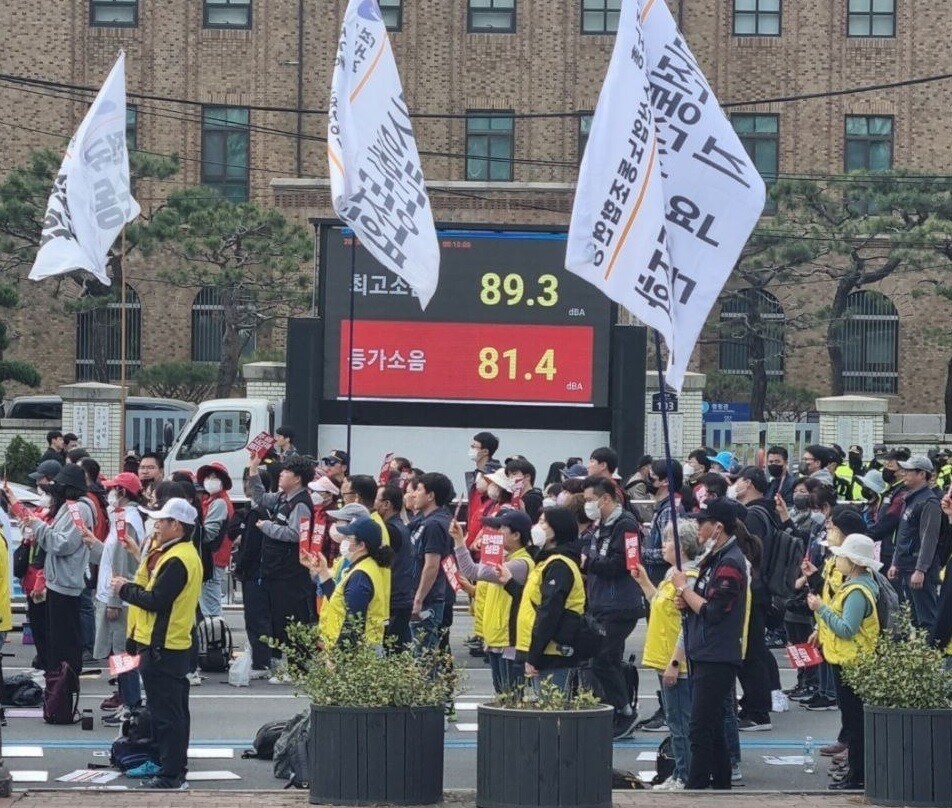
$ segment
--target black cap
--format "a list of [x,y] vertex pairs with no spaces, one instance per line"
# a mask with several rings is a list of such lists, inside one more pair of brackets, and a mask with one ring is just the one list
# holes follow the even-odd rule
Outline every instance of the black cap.
[[75,488],[85,493],[88,489],[85,473],[80,465],[73,464],[67,464],[54,479],[55,483]]
[[506,526],[511,530],[520,534],[524,541],[528,541],[531,536],[532,521],[525,512],[512,508],[501,510],[495,517],[484,517],[482,520],[483,524],[491,528],[498,528],[502,526]]
[[382,534],[380,526],[373,518],[367,516],[358,518],[346,525],[340,525],[337,529],[341,534],[351,536],[365,544],[371,552],[375,552],[380,549],[382,542]]
[[326,465],[331,461],[331,463],[340,463],[349,467],[349,456],[347,452],[342,450],[334,450],[327,455],[321,458],[321,462]]
[[736,513],[735,508],[726,497],[721,497],[709,500],[702,504],[699,511],[689,516],[699,522],[714,521],[721,523],[728,534],[733,534],[736,527]]
[[850,506],[839,505],[834,508],[831,520],[833,525],[841,531],[844,536],[852,534],[867,534],[867,528],[866,524],[859,512]]
[[53,481],[61,471],[63,467],[61,463],[53,459],[48,459],[39,464],[36,471],[28,475],[34,482],[42,478],[47,478]]

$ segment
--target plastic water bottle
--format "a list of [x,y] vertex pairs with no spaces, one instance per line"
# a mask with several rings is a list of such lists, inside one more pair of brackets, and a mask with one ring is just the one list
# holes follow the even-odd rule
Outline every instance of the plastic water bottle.
[[814,746],[814,740],[811,736],[807,736],[804,743],[803,758],[804,765],[803,769],[805,774],[814,774],[816,769]]

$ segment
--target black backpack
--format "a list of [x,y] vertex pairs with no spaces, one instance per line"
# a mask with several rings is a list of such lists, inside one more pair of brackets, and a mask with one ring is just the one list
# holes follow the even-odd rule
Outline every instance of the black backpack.
[[287,728],[290,723],[286,720],[268,722],[259,728],[252,743],[253,749],[243,751],[242,759],[252,759],[273,760],[276,743]]
[[589,614],[579,614],[570,610],[566,610],[559,622],[553,640],[559,645],[571,649],[571,657],[574,663],[589,660],[598,654],[605,639],[606,633],[605,627]]
[[43,702],[43,690],[32,678],[29,674],[24,673],[15,675],[3,681],[2,704],[11,706],[24,707],[37,707]]
[[761,577],[771,596],[784,600],[794,597],[797,593],[795,584],[801,573],[800,567],[804,557],[805,549],[803,540],[790,530],[778,526],[767,509],[755,504],[753,507],[763,511],[773,530],[772,535],[764,540],[764,556],[760,571]]
[[285,788],[307,788],[309,781],[309,762],[310,708],[290,719],[274,746],[273,769],[276,778],[287,781]]
[[153,741],[152,737],[151,718],[147,708],[139,707],[132,710],[129,716],[123,722],[120,736],[112,744],[110,750],[110,761],[113,766],[124,772],[150,761],[157,764],[159,760],[158,750]]
[[199,645],[199,667],[206,672],[226,672],[233,653],[233,645],[230,629],[221,617],[209,617],[203,619],[197,626]]
[[656,761],[655,776],[650,783],[653,785],[658,785],[666,781],[673,775],[675,768],[672,739],[668,734],[659,745],[656,756]]
[[45,687],[43,695],[43,718],[46,723],[63,725],[76,723],[79,719],[79,681],[78,676],[68,663],[64,661],[58,670],[45,672]]

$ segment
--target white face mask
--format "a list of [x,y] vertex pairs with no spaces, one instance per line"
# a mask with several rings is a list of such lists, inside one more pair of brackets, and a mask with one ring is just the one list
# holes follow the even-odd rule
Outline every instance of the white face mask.
[[473,461],[477,460],[478,456],[478,450],[471,446],[468,450],[468,455],[469,459]]
[[728,487],[727,492],[727,497],[736,500],[738,495],[737,488],[736,484],[733,484]]
[[556,507],[557,505],[557,501],[555,498],[547,497],[543,499],[543,508]]
[[687,479],[693,476],[694,472],[694,468],[688,463],[683,463],[682,470],[684,479]]
[[587,518],[592,521],[599,519],[601,515],[599,507],[596,501],[586,501],[584,505],[584,510]]
[[41,508],[46,509],[50,507],[51,502],[51,498],[49,494],[44,493],[39,496],[37,501],[37,505]]
[[531,527],[531,537],[533,545],[537,547],[543,547],[547,540],[545,529],[540,525],[536,524]]
[[349,555],[351,544],[349,540],[345,538],[340,545],[340,552],[343,557],[349,557]]
[[203,487],[206,492],[213,495],[223,491],[223,485],[222,481],[216,478],[206,478],[203,484]]
[[107,496],[107,502],[110,507],[117,507],[119,500],[118,492],[114,489],[108,491]]
[[479,475],[476,480],[475,485],[476,490],[481,493],[485,493],[487,491],[489,484],[485,478],[481,475]]
[[487,492],[486,492],[490,500],[497,502],[499,501],[501,490],[499,486],[493,483],[488,486]]
[[323,504],[323,497],[321,493],[315,492],[311,492],[310,496],[313,505],[317,506]]

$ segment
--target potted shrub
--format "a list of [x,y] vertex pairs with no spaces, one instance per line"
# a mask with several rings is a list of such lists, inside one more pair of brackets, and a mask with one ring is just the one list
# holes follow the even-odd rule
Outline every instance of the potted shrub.
[[480,808],[506,808],[510,806],[572,806],[576,808],[610,808],[612,793],[612,730],[613,708],[601,704],[589,690],[568,698],[561,689],[544,681],[538,693],[517,691],[497,696],[494,702],[478,706],[477,769],[476,805]]
[[881,634],[874,652],[844,665],[844,677],[865,704],[865,795],[872,804],[890,806],[952,806],[952,766],[949,759],[952,746],[952,675],[945,670],[943,652],[928,645],[926,631],[913,628],[907,606],[898,616],[895,634],[886,632]]
[[377,646],[362,641],[323,649],[318,628],[298,625],[288,626],[289,644],[281,646],[288,662],[287,672],[297,691],[309,697],[311,715],[308,747],[310,803],[315,804],[364,805],[374,804],[421,805],[443,802],[444,706],[455,694],[457,678],[450,659],[435,651],[416,658],[410,651],[386,654]]

